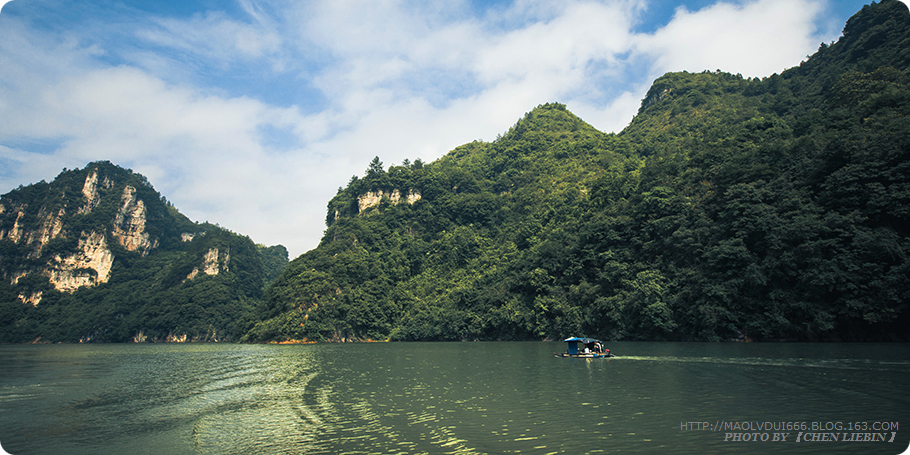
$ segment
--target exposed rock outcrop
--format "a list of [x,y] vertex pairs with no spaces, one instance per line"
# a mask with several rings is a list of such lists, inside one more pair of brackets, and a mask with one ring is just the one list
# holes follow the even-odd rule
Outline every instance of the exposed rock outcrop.
[[26,304],[28,304],[37,307],[41,300],[43,293],[42,291],[38,291],[31,293],[27,294],[21,293],[18,296],[19,300]]
[[[22,207],[20,207],[13,225],[11,229],[7,230],[0,230],[0,239],[7,239],[15,243],[19,243],[23,235],[22,226],[21,222],[24,215],[25,217],[25,213]],[[4,209],[1,213],[5,213],[5,207],[1,206],[0,207]]]
[[152,249],[157,247],[157,240],[153,241],[145,230],[146,220],[146,210],[144,202],[135,196],[136,190],[133,186],[126,185],[121,198],[121,206],[114,219],[112,233],[123,247],[129,251],[137,251],[144,256]]
[[666,87],[660,87],[656,85],[650,89],[642,103],[638,113],[640,113],[649,107],[655,105],[669,97],[673,91],[672,88]]
[[186,277],[187,280],[193,280],[200,272],[212,276],[217,275],[222,271],[229,271],[229,266],[231,257],[230,253],[230,249],[220,253],[218,248],[211,248],[206,253],[203,258],[202,270],[198,267],[194,268]]
[[421,198],[421,194],[415,190],[411,190],[403,200],[399,190],[397,189],[388,194],[381,190],[374,192],[368,192],[358,198],[358,203],[359,213],[361,213],[368,208],[378,205],[381,201],[383,197],[388,197],[392,204],[398,204],[402,202],[412,204]]
[[35,244],[35,249],[32,254],[32,257],[40,257],[43,247],[53,239],[61,235],[63,228],[63,218],[66,212],[63,207],[55,214],[44,214],[42,217],[41,227],[37,231],[30,234],[27,243],[30,244]]
[[83,286],[94,286],[108,281],[113,264],[114,256],[108,247],[104,234],[93,232],[87,235],[83,233],[79,241],[79,252],[67,257],[56,256],[49,263],[44,273],[54,287],[58,290],[66,292],[72,292]]
[[[25,228],[26,210],[26,206],[14,208],[17,210],[16,218],[12,227],[8,230],[0,230],[0,240],[5,239],[17,244],[22,243],[32,246],[33,250],[28,257],[35,258],[40,257],[43,247],[51,240],[61,235],[63,228],[63,218],[65,214],[65,209],[61,208],[57,212],[49,213],[43,209],[38,213],[38,229],[30,231]],[[5,207],[0,204],[0,214],[7,212]]]
[[187,341],[188,337],[186,333],[184,333],[179,335],[175,334],[169,334],[166,339],[165,341],[169,343],[183,343]]
[[230,340],[230,336],[219,335],[217,330],[212,328],[206,331],[195,334],[191,336],[185,332],[181,333],[170,332],[165,336],[160,337],[156,336],[150,337],[146,335],[144,330],[141,330],[132,337],[131,341],[134,343],[185,343],[189,342],[193,343],[204,342],[224,342]]
[[[216,248],[211,248],[206,254],[204,258],[204,268],[203,272],[209,275],[217,275],[222,268],[222,264],[219,260],[219,250]],[[224,253],[223,266],[226,271],[230,260],[230,252],[229,250]]]
[[[101,196],[99,190],[99,181],[98,171],[96,168],[87,176],[83,186],[82,192],[85,201],[83,206],[79,208],[77,213],[82,214],[90,213],[101,201]],[[113,182],[105,176],[101,181],[100,187],[104,189],[109,189],[113,186]]]

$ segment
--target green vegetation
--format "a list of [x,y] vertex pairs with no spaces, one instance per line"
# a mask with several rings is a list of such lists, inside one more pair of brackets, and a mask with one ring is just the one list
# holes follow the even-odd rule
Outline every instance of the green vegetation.
[[[887,0],[865,7],[849,21],[839,42],[824,46],[800,66],[760,80],[718,72],[668,74],[655,81],[634,121],[620,134],[602,134],[556,104],[540,105],[493,143],[475,142],[461,146],[434,163],[408,162],[385,169],[378,157],[328,203],[327,231],[319,247],[295,259],[264,294],[266,309],[246,338],[251,341],[291,339],[331,340],[358,339],[428,340],[541,339],[583,334],[611,339],[652,340],[792,339],[805,340],[907,339],[910,286],[910,18],[900,2]],[[361,207],[361,197],[380,197],[377,204]]]

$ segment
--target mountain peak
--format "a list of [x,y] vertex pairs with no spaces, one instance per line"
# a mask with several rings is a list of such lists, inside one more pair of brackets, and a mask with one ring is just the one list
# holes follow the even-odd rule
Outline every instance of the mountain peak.
[[575,140],[580,136],[588,136],[592,134],[603,134],[568,110],[564,104],[556,103],[547,103],[538,106],[529,112],[511,127],[508,132],[496,141],[503,141],[525,140],[529,134],[556,134],[561,139]]

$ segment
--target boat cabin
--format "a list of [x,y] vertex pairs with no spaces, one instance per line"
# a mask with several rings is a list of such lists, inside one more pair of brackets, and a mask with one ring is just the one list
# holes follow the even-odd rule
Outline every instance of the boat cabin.
[[584,337],[571,337],[563,340],[568,343],[567,353],[560,355],[564,357],[611,357],[612,355],[609,349],[604,349],[603,344],[600,340]]

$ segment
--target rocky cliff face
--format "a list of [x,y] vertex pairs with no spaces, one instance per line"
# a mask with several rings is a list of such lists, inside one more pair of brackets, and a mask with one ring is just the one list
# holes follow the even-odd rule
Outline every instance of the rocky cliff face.
[[83,234],[78,243],[79,249],[73,254],[65,256],[56,255],[48,261],[42,273],[48,277],[51,283],[57,290],[65,292],[72,292],[83,286],[91,287],[108,281],[115,257],[108,247],[104,234],[93,232],[87,235]]
[[109,189],[113,186],[113,182],[105,176],[99,184],[98,170],[94,169],[86,178],[82,190],[85,202],[83,206],[79,208],[78,213],[83,214],[90,213],[100,203],[101,197],[99,191],[99,187],[102,189]]
[[[118,185],[116,173],[97,165],[80,172],[85,174],[79,193],[63,185],[49,184],[47,193],[32,197],[11,193],[0,200],[0,239],[11,242],[27,253],[26,257],[0,257],[0,272],[10,284],[15,285],[24,278],[34,274],[45,276],[54,289],[63,292],[72,292],[83,286],[92,287],[108,281],[115,258],[109,242],[115,242],[126,250],[144,256],[159,245],[159,239],[151,237],[146,228],[148,211],[146,203],[139,197],[136,185],[120,181]],[[20,294],[20,300],[36,307],[42,299],[42,292],[25,292]],[[112,215],[99,212],[105,200],[119,196],[118,204],[107,204],[118,208]],[[56,242],[58,247],[48,254],[46,248]],[[69,248],[60,248],[60,244],[73,245]],[[91,224],[93,229],[82,229]],[[76,226],[68,229],[67,224]]]
[[36,258],[41,256],[41,251],[44,246],[62,233],[63,226],[62,219],[65,214],[65,209],[61,208],[57,213],[48,213],[44,207],[37,215],[38,223],[36,229],[29,229],[23,225],[28,217],[26,212],[27,206],[13,206],[8,209],[5,204],[0,203],[0,215],[10,212],[14,214],[15,219],[11,228],[7,229],[0,229],[0,240],[6,239],[18,244],[30,245],[32,250],[28,256]]
[[230,253],[230,249],[220,253],[218,248],[210,248],[203,257],[202,269],[196,267],[187,275],[186,279],[191,280],[198,276],[200,272],[204,274],[212,276],[217,275],[222,271],[228,271],[231,257]]
[[136,188],[128,185],[124,188],[121,199],[122,203],[114,219],[112,234],[125,249],[145,255],[158,244],[157,240],[151,240],[145,229],[146,221],[146,210],[144,202],[135,197]]
[[403,202],[411,204],[421,199],[421,194],[415,190],[411,190],[403,199],[399,190],[396,189],[387,194],[380,190],[376,192],[368,192],[358,197],[358,208],[360,213],[371,207],[378,205],[384,197],[388,197],[392,204],[397,204]]
[[49,183],[44,181],[19,188],[0,196],[0,343],[47,342],[213,342],[239,339],[259,310],[259,302],[265,285],[279,274],[287,262],[286,248],[258,246],[250,238],[207,223],[195,223],[184,216],[154,189],[145,177],[108,162],[95,162],[81,169],[65,170]]

